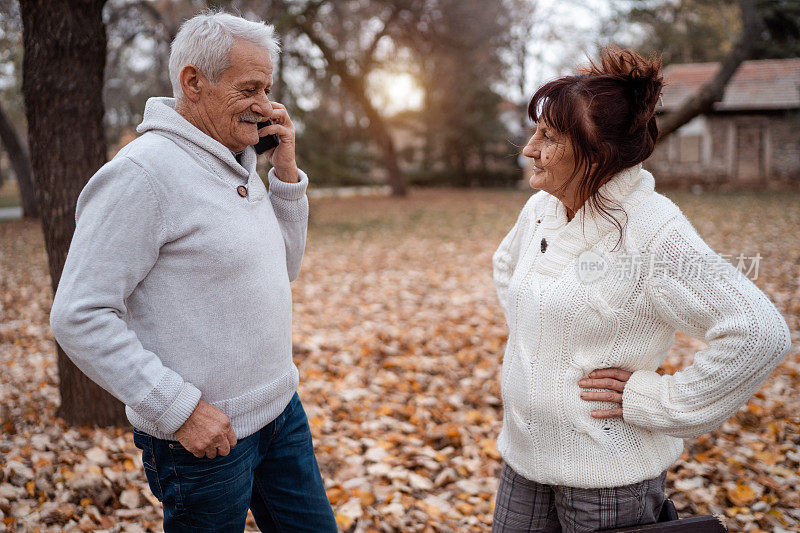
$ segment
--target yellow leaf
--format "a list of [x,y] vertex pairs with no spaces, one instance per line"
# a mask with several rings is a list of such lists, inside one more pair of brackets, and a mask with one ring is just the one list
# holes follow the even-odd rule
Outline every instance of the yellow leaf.
[[418,502],[418,506],[422,507],[428,515],[438,518],[442,515],[442,511],[434,505],[425,504],[424,502]]
[[360,499],[362,504],[366,506],[372,505],[375,501],[375,496],[370,492],[365,491],[357,489],[353,491],[353,495]]
[[759,460],[770,466],[774,465],[779,462],[785,459],[784,455],[778,451],[772,450],[765,450],[761,451],[755,452],[754,456]]
[[733,506],[735,507],[730,507],[725,510],[725,513],[728,518],[732,518],[739,514],[741,514],[745,511],[749,511],[745,508],[744,508]]
[[328,499],[331,504],[336,504],[344,500],[347,495],[345,491],[338,487],[332,487],[327,490],[327,495]]
[[447,437],[452,438],[460,437],[460,433],[458,427],[452,424],[450,424],[445,427],[445,433]]
[[342,530],[347,530],[353,525],[354,519],[348,516],[340,514],[335,514],[335,520],[341,531]]
[[473,424],[479,423],[483,417],[479,411],[475,410],[470,410],[472,411],[467,412],[465,416],[468,423]]
[[474,506],[468,503],[464,502],[460,502],[455,505],[455,507],[461,514],[469,516],[473,514],[474,510]]
[[740,483],[736,485],[735,489],[728,488],[727,493],[728,497],[733,504],[737,506],[745,506],[754,500],[756,496],[752,488],[748,484]]
[[482,452],[487,456],[493,459],[499,460],[501,456],[498,451],[496,445],[496,441],[493,439],[483,439],[480,444]]

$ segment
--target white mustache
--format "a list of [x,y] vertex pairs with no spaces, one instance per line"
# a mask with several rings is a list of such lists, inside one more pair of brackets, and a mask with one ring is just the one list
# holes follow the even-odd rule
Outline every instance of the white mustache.
[[266,117],[259,115],[247,113],[240,114],[239,121],[242,122],[250,122],[255,123],[264,121]]

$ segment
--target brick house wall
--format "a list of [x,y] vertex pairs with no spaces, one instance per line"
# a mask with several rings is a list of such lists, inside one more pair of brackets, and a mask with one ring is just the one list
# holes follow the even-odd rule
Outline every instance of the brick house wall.
[[659,143],[654,153],[643,165],[652,171],[659,185],[684,187],[699,185],[709,188],[780,188],[800,186],[800,111],[762,111],[758,112],[721,112],[696,118]]

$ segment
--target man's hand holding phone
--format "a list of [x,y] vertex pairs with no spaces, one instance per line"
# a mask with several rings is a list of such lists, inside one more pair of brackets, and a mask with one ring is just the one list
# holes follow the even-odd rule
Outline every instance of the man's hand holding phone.
[[295,129],[286,109],[282,104],[271,102],[272,113],[266,122],[259,123],[259,130],[260,142],[255,146],[258,153],[266,153],[269,161],[274,168],[276,176],[282,181],[295,183],[299,181],[299,176],[295,158]]

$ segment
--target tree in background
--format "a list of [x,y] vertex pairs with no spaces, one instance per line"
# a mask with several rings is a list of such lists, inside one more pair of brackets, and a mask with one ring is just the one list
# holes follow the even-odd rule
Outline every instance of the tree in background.
[[[528,130],[527,103],[532,94],[534,89],[531,85],[531,60],[535,58],[536,64],[542,64],[544,57],[531,50],[531,44],[535,40],[537,32],[547,32],[549,38],[556,38],[552,33],[552,27],[542,28],[540,22],[544,19],[540,15],[540,6],[538,0],[508,0],[507,11],[510,16],[508,24],[506,70],[505,78],[515,94],[511,97],[518,103],[519,132]],[[517,142],[524,142],[524,138],[518,138]]]
[[364,123],[381,153],[383,166],[387,174],[387,180],[394,196],[404,196],[407,190],[406,181],[400,170],[396,148],[384,118],[369,97],[367,79],[370,73],[378,64],[376,54],[380,41],[394,29],[398,20],[410,13],[412,2],[352,1],[309,3],[304,10],[294,16],[290,27],[287,23],[287,30],[299,31],[322,53],[329,75],[338,80],[343,88],[358,105],[366,119]]
[[[88,180],[106,161],[106,144],[103,129],[103,75],[106,56],[106,35],[101,12],[106,0],[20,0],[24,50],[22,86],[28,125],[28,135],[37,200],[39,205],[53,291],[57,288],[75,226],[75,209],[78,195]],[[115,425],[125,423],[124,406],[78,370],[59,346],[58,351],[58,366],[61,403],[58,414],[71,424]]]
[[0,103],[0,144],[4,146],[8,154],[13,169],[16,176],[22,202],[23,216],[34,218],[39,215],[32,178],[29,158],[27,150],[13,125]]
[[414,46],[425,93],[425,105],[420,117],[425,125],[425,162],[429,168],[440,162],[445,170],[438,180],[456,186],[487,185],[509,180],[511,172],[518,179],[508,140],[511,133],[500,120],[499,109],[501,98],[493,88],[493,84],[502,83],[505,72],[500,52],[509,42],[511,16],[504,3],[462,2],[458,0],[442,0],[432,3],[436,7],[425,12],[420,24],[426,29],[410,46]]
[[0,63],[9,67],[0,73],[0,145],[5,149],[16,177],[22,202],[23,216],[35,218],[40,214],[36,200],[28,151],[24,140],[25,122],[20,87],[20,79],[16,74],[20,69],[22,61],[21,38],[21,22],[16,2],[9,0],[0,0]]
[[[633,43],[643,53],[657,52],[661,53],[665,64],[723,61],[735,45],[743,26],[740,3],[724,0],[691,0],[648,2],[638,0],[629,8],[620,9],[615,20],[617,25],[632,23],[641,29],[642,37]],[[748,59],[766,59],[800,57],[800,3],[795,0],[755,0],[752,5],[759,20],[759,29],[752,39],[752,48]]]
[[756,40],[752,54],[752,59],[783,58],[789,58],[800,57],[800,3],[796,0],[756,0],[755,6],[762,23],[762,29],[760,38]]
[[708,82],[678,110],[660,118],[660,138],[664,138],[695,117],[709,112],[724,95],[725,87],[743,61],[750,59],[793,57],[800,56],[800,4],[792,0],[740,0],[735,4],[722,0],[663,0],[655,3],[638,0],[633,7],[623,11],[622,19],[640,26],[645,36],[635,45],[644,52],[660,52],[666,64],[673,63],[717,61],[722,64],[714,78]]
[[641,29],[641,37],[634,42],[635,46],[642,54],[660,53],[665,64],[722,61],[731,50],[736,37],[742,26],[738,4],[726,0],[693,0],[667,1],[654,2],[635,1],[631,9],[618,15],[617,25],[625,27],[632,24]]
[[146,100],[152,96],[172,96],[172,90],[168,72],[168,64],[170,45],[183,21],[205,7],[205,2],[197,2],[165,0],[109,0],[104,8],[104,16],[108,37],[104,97],[106,138],[110,146],[129,140],[129,136],[141,121]]

